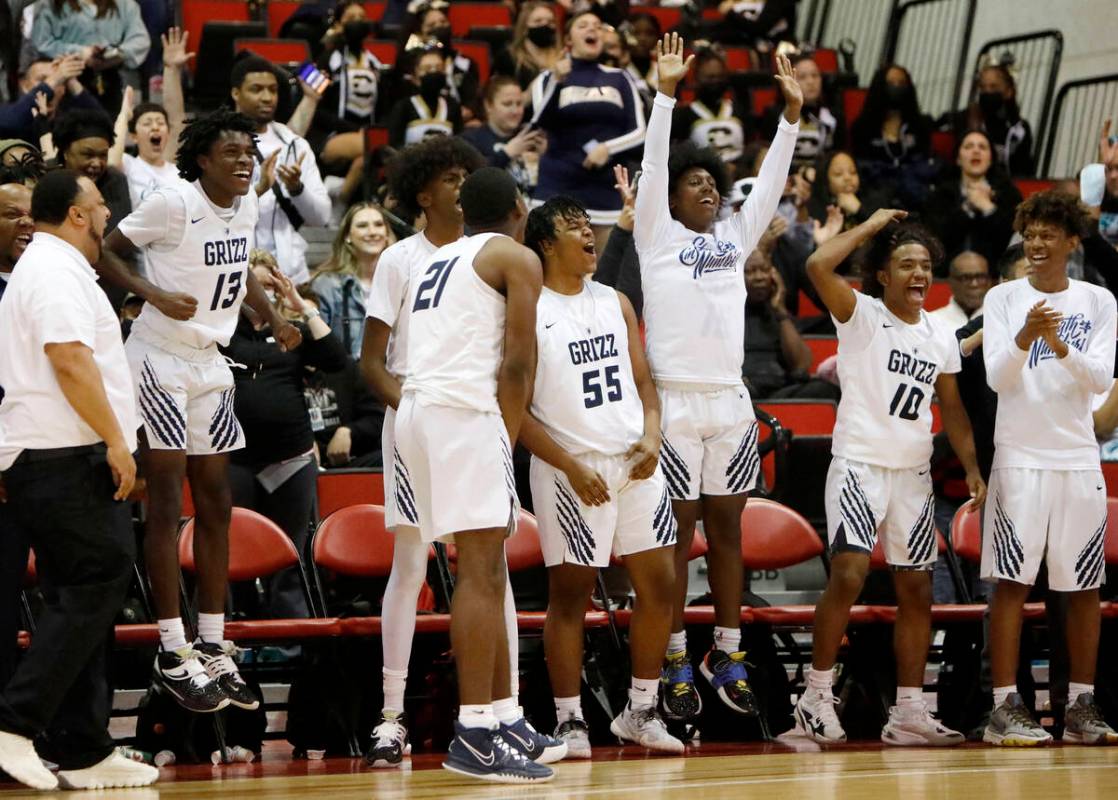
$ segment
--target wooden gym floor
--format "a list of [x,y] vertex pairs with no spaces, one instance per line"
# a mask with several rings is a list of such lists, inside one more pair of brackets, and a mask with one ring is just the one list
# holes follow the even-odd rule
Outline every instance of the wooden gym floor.
[[[1113,800],[1118,797],[1118,748],[1054,747],[1039,749],[997,749],[975,744],[949,750],[890,748],[864,742],[821,750],[815,743],[795,737],[783,737],[772,745],[705,744],[691,749],[686,758],[652,758],[636,747],[597,748],[593,762],[560,762],[553,782],[529,787],[473,782],[439,768],[441,756],[418,756],[400,770],[370,770],[359,760],[291,761],[285,750],[268,752],[260,763],[219,766],[183,766],[163,769],[161,783],[146,789],[67,793],[68,798],[139,800],[162,798],[258,798],[262,800],[358,800],[522,798],[636,800],[721,798],[779,800],[864,800]],[[0,800],[45,796],[4,783],[0,785]]]

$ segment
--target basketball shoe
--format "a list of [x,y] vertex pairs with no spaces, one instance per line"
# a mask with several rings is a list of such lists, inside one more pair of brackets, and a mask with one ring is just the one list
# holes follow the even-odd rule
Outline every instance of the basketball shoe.
[[216,712],[228,706],[232,701],[208,673],[197,650],[188,646],[174,651],[158,653],[154,663],[154,676],[157,684],[187,710],[200,713]]
[[1092,692],[1079,695],[1075,703],[1068,707],[1065,717],[1065,727],[1061,741],[1068,743],[1112,745],[1118,744],[1118,734],[1107,724]]
[[87,768],[72,770],[60,770],[58,774],[58,782],[61,787],[69,789],[98,789],[140,787],[154,784],[159,779],[159,770],[155,767],[131,759],[120,753],[119,749],[114,749],[112,753],[101,761]]
[[[1018,693],[1011,693],[1002,704],[994,709],[982,737],[985,742],[1001,746],[1030,746],[1043,745],[1052,742],[1053,738],[1046,730],[1033,720]],[[1071,719],[1073,709],[1069,707],[1067,716]]]
[[881,733],[881,739],[885,744],[904,746],[951,746],[960,744],[965,741],[964,735],[947,727],[933,717],[925,704],[921,704],[915,707],[894,706],[890,708],[889,717]]
[[712,649],[706,655],[700,666],[700,671],[709,682],[725,705],[735,712],[750,716],[756,716],[758,712],[754,695],[749,684],[744,652],[727,653],[717,649]]
[[530,760],[540,764],[550,764],[561,760],[567,755],[567,745],[563,741],[539,732],[523,717],[511,725],[499,724],[498,734],[511,748]]
[[375,768],[395,767],[400,765],[404,756],[410,754],[411,750],[404,715],[382,715],[381,722],[373,729],[370,746],[365,756],[366,763]]
[[692,667],[686,650],[675,653],[670,653],[666,656],[662,669],[660,680],[660,704],[664,717],[676,721],[688,721],[698,716],[702,708],[701,698],[695,686]]
[[207,673],[234,706],[248,710],[254,710],[260,706],[260,700],[250,689],[240,674],[236,663],[232,657],[238,649],[230,640],[217,643],[196,641],[193,647]]
[[846,735],[838,718],[835,708],[838,701],[831,691],[824,692],[808,687],[800,698],[794,709],[795,729],[797,733],[808,737],[818,742],[828,744],[841,743],[846,741]]
[[626,707],[611,723],[611,732],[624,742],[633,742],[649,749],[667,753],[680,754],[684,753],[684,743],[670,734],[653,705],[634,710],[628,703]]
[[555,776],[551,768],[531,761],[510,747],[497,731],[483,728],[466,728],[456,721],[455,726],[456,735],[449,747],[447,757],[442,766],[447,770],[488,781],[506,783],[531,783],[548,781]]
[[554,738],[567,744],[567,759],[590,759],[592,755],[588,725],[582,718],[575,716],[572,712],[567,719],[559,723],[554,734]]

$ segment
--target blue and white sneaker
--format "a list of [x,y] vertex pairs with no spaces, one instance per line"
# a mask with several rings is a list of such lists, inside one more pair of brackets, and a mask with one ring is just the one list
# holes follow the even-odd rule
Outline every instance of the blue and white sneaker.
[[466,728],[456,721],[455,726],[456,736],[449,746],[447,758],[442,765],[444,769],[483,780],[505,783],[536,783],[551,780],[554,776],[553,770],[549,767],[533,762],[511,748],[497,731],[481,728]]
[[568,748],[566,743],[553,737],[539,732],[522,716],[517,722],[511,725],[500,724],[498,733],[511,748],[530,760],[540,764],[549,764],[562,760],[567,754]]

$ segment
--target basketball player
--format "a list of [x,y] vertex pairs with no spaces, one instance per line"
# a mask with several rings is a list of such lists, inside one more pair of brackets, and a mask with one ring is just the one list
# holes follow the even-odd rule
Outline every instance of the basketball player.
[[1087,212],[1073,195],[1050,191],[1032,195],[1018,207],[1015,221],[1031,271],[1025,278],[999,284],[987,294],[983,340],[987,382],[998,395],[990,501],[985,510],[982,567],[982,578],[997,582],[991,603],[990,642],[994,708],[983,740],[996,745],[1036,745],[1050,742],[1053,737],[1032,719],[1014,684],[1018,661],[1022,608],[1043,558],[1046,564],[1050,591],[1068,593],[1067,633],[1070,673],[1063,742],[1118,745],[1118,734],[1105,722],[1093,692],[1100,631],[1099,588],[1104,579],[1104,541],[1107,524],[1106,492],[1093,430],[1092,397],[1111,386],[1115,359],[1116,305],[1111,291],[1067,277],[1068,259],[1089,227]]
[[[231,512],[227,454],[244,445],[239,425],[233,413],[233,377],[217,346],[228,344],[244,300],[271,325],[277,340],[286,349],[298,346],[298,330],[280,316],[248,269],[257,218],[256,196],[251,183],[255,143],[252,123],[236,112],[221,109],[185,127],[176,159],[183,183],[157,188],[106,240],[106,249],[125,259],[142,247],[148,263],[150,282],[133,275],[113,259],[103,259],[104,276],[148,300],[132,327],[126,348],[136,388],[143,429],[140,460],[147,480],[148,501],[144,551],[160,628],[161,651],[155,661],[157,683],[189,711],[211,712],[232,704],[251,710],[260,704],[238,673],[231,643],[224,640],[224,610],[228,579],[228,530]],[[198,567],[198,641],[188,644],[180,615],[177,540],[184,476],[188,476],[196,512],[195,556]]]
[[[907,217],[907,212],[881,209],[866,222],[820,246],[807,262],[809,276],[835,321],[839,341],[838,366],[842,388],[825,493],[832,564],[828,584],[815,612],[812,665],[807,677],[807,689],[793,710],[798,732],[824,743],[843,742],[846,737],[834,709],[833,669],[853,604],[861,591],[878,537],[893,573],[898,605],[893,644],[897,666],[897,698],[881,735],[883,743],[897,745],[951,745],[963,743],[964,736],[933,719],[923,700],[923,680],[931,632],[932,570],[938,555],[930,461],[932,451],[931,400],[937,396],[947,436],[965,469],[973,504],[982,504],[986,490],[978,468],[970,422],[960,400],[954,374],[960,371],[960,356],[953,332],[934,322],[922,308],[936,266],[943,258],[941,244],[917,224],[890,225]],[[865,265],[864,295],[834,272],[859,246],[875,237]]]
[[629,301],[615,290],[587,279],[596,269],[595,237],[588,214],[575,200],[557,195],[529,213],[525,241],[544,263],[544,283],[536,313],[537,361],[530,412],[524,419],[521,439],[532,453],[531,486],[549,578],[549,599],[544,641],[558,718],[556,737],[568,744],[568,757],[591,758],[590,742],[580,703],[584,613],[600,568],[607,566],[612,552],[623,559],[636,591],[636,605],[630,629],[632,672],[628,706],[610,725],[615,736],[655,750],[677,754],[685,750],[681,741],[670,735],[656,710],[659,670],[670,627],[674,579],[675,524],[663,476],[657,467],[660,439],[659,401],[646,362],[635,313]]
[[[389,186],[399,212],[413,219],[422,213],[426,222],[424,230],[389,247],[380,256],[370,289],[362,364],[367,381],[386,406],[381,452],[393,461],[385,471],[386,527],[395,532],[392,569],[382,602],[383,689],[384,699],[381,720],[373,732],[365,760],[374,767],[398,767],[409,748],[404,708],[404,696],[414,630],[417,598],[425,580],[429,546],[419,534],[413,489],[395,446],[394,426],[404,378],[409,314],[404,306],[408,293],[411,267],[420,265],[440,247],[458,240],[464,231],[458,193],[466,176],[485,163],[477,151],[458,137],[437,137],[405,149],[389,166]],[[510,697],[498,699],[499,715],[516,729],[521,741],[511,740],[527,757],[546,763],[558,751],[558,743],[518,728],[528,725],[518,705],[517,666],[519,658],[517,618],[510,584],[506,584],[505,620],[510,662]]]
[[[410,313],[406,381],[396,420],[396,444],[411,481],[420,530],[426,541],[454,539],[458,551],[457,582],[451,610],[451,640],[455,655],[461,704],[456,729],[444,768],[488,780],[506,782],[544,781],[553,777],[552,769],[529,760],[508,744],[519,735],[495,716],[494,698],[509,697],[509,668],[505,627],[492,624],[502,613],[507,581],[503,544],[519,513],[510,455],[526,409],[532,375],[535,309],[542,283],[539,259],[520,243],[527,212],[514,180],[505,170],[485,167],[466,178],[459,193],[467,237],[438,250],[412,272],[406,309]],[[558,758],[567,748],[559,743]]]
[[758,429],[748,391],[742,381],[746,292],[744,264],[773,217],[784,188],[796,140],[802,94],[786,58],[779,57],[778,77],[786,107],[754,188],[741,210],[723,221],[717,217],[729,183],[722,160],[715,151],[683,144],[669,157],[669,143],[675,88],[687,73],[693,57],[683,60],[683,41],[671,33],[658,43],[660,88],[650,118],[635,209],[634,239],[640,263],[649,364],[659,393],[663,435],[661,464],[678,524],[675,603],[667,656],[663,669],[661,700],[665,717],[688,720],[700,713],[701,701],[693,681],[683,624],[690,546],[700,512],[709,546],[709,578],[715,611],[714,647],[705,657],[700,668],[723,702],[737,713],[754,715],[758,712],[740,647],[743,582],[740,520],[748,492],[755,486],[760,470],[757,443]]

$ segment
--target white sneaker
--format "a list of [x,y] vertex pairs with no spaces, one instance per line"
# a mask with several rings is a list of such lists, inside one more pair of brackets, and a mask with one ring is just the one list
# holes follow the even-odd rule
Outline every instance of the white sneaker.
[[58,788],[58,779],[44,767],[35,749],[32,740],[12,733],[0,731],[0,767],[12,777],[25,785],[40,790],[53,790]]
[[685,748],[683,743],[668,732],[666,726],[657,713],[654,705],[635,710],[627,705],[620,715],[611,722],[611,732],[621,740],[635,743],[652,750],[675,754],[682,754]]
[[794,709],[796,732],[822,743],[829,744],[846,742],[846,736],[835,710],[838,701],[831,691],[823,692],[809,687],[800,698]]
[[94,789],[136,787],[146,786],[155,783],[159,777],[159,770],[152,766],[131,760],[115,750],[100,762],[90,767],[76,770],[61,770],[58,774],[58,782],[63,788],[74,789]]
[[560,722],[555,731],[554,738],[566,743],[567,747],[566,759],[592,759],[592,750],[589,738],[588,724],[582,719],[571,713],[566,720]]
[[911,746],[951,746],[962,744],[965,740],[964,735],[947,727],[933,717],[925,704],[921,703],[914,707],[894,706],[890,708],[889,718],[882,731],[881,741],[888,745]]

